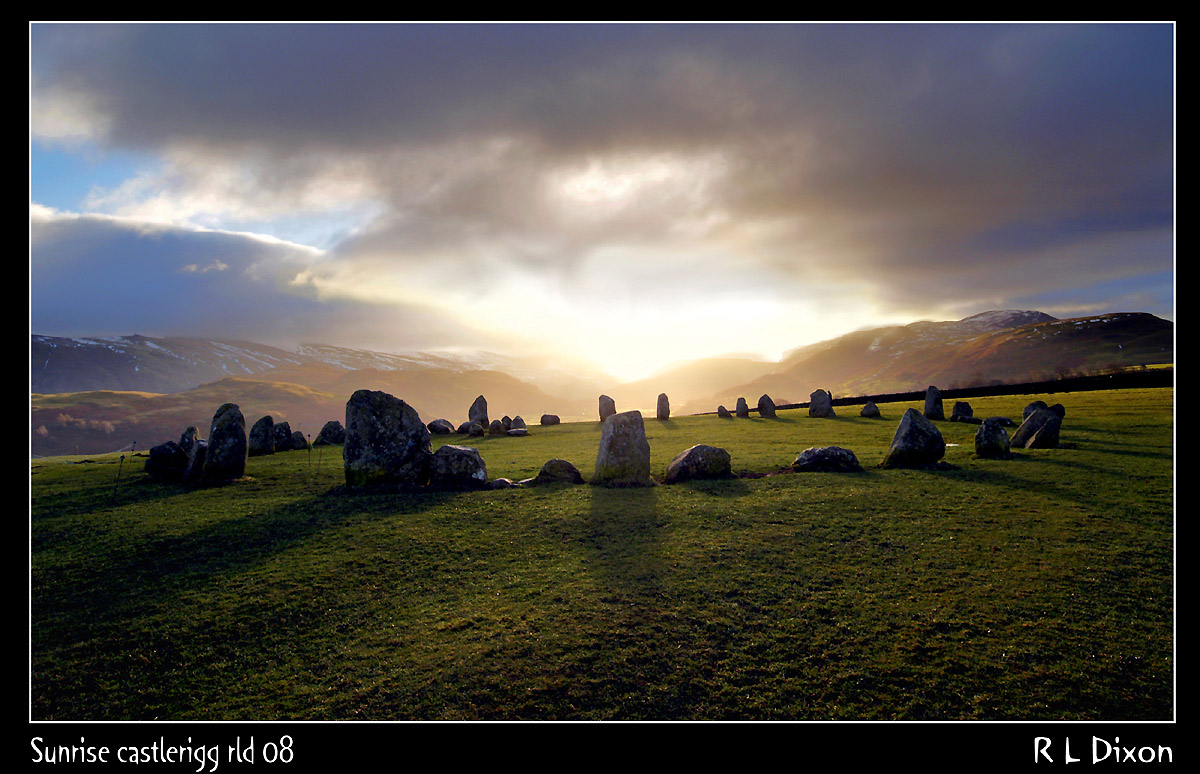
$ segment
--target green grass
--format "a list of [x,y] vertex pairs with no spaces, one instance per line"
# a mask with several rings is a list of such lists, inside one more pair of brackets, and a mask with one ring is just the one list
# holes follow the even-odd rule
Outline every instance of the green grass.
[[[55,720],[203,719],[1170,719],[1173,715],[1173,392],[1166,389],[972,399],[977,416],[1014,415],[1035,398],[1066,405],[1062,449],[1023,451],[1013,461],[973,459],[973,425],[939,422],[953,471],[876,470],[907,403],[882,405],[884,420],[862,419],[849,407],[829,421],[786,410],[778,420],[723,420],[710,416],[645,421],[657,478],[676,453],[698,442],[727,448],[739,473],[762,474],[784,469],[804,447],[837,444],[854,450],[868,471],[860,474],[787,474],[629,490],[563,485],[515,490],[399,495],[344,490],[339,447],[252,458],[242,482],[193,492],[149,481],[138,458],[120,465],[116,456],[34,460],[31,479],[32,717]],[[553,457],[568,459],[590,478],[599,436],[598,422],[532,429],[529,438],[434,439],[479,446],[492,477],[527,478]]]

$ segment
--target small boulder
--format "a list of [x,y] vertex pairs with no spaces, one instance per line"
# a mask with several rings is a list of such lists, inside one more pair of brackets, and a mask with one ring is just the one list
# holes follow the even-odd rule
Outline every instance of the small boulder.
[[664,482],[670,484],[691,480],[727,478],[732,476],[730,453],[722,448],[699,444],[685,450],[676,456],[667,467]]
[[974,440],[977,457],[992,458],[1011,458],[1010,443],[1008,435],[1003,425],[994,418],[989,418],[982,422],[976,432]]
[[765,418],[776,418],[776,408],[775,404],[768,394],[764,394],[760,397],[757,405],[760,417]]
[[188,461],[188,455],[179,444],[172,440],[150,448],[144,467],[145,472],[153,478],[160,481],[171,483],[178,483],[183,479]]
[[581,484],[585,482],[579,470],[568,461],[560,459],[553,459],[548,461],[534,478],[527,480],[529,484],[537,485],[558,483]]
[[248,438],[248,456],[256,456],[271,455],[275,453],[274,421],[270,415],[261,418],[252,426]]
[[932,420],[944,420],[945,418],[940,390],[934,386],[928,386],[926,393],[923,416],[927,419]]
[[600,422],[604,422],[608,417],[616,414],[615,400],[606,395],[600,395],[598,401]]
[[945,454],[945,442],[939,430],[925,417],[915,409],[910,408],[906,410],[899,424],[889,449],[879,467],[888,468],[920,468],[934,466]]
[[429,486],[435,490],[454,491],[481,489],[488,485],[486,466],[477,448],[445,444],[432,454],[429,465]]
[[969,402],[963,401],[956,401],[953,407],[951,416],[949,421],[956,422],[966,422],[973,418],[973,410]]
[[738,397],[735,409],[736,416],[739,418],[749,418],[749,410],[748,405],[744,397]]
[[645,435],[643,419],[641,413],[635,410],[609,416],[604,422],[597,457],[595,472],[591,483],[607,486],[653,486],[654,482],[650,475],[650,447]]
[[791,467],[798,472],[862,472],[863,468],[851,450],[836,446],[827,447],[811,447],[798,454]]
[[302,431],[297,430],[292,433],[291,444],[291,450],[310,450],[310,445]]
[[512,437],[523,437],[529,435],[527,427],[514,427],[507,431],[506,430],[506,435]]
[[832,403],[832,394],[824,389],[819,389],[810,394],[810,402],[808,414],[810,417],[825,418],[831,418],[836,416]]
[[519,415],[512,419],[510,430],[515,429],[523,429],[527,428],[527,424],[523,418]]
[[560,424],[560,419],[558,415],[548,414],[543,414],[540,419],[540,424],[543,426],[556,425]]
[[503,427],[506,432],[512,429],[512,418],[506,415],[500,420]]
[[496,419],[491,422],[488,429],[488,434],[491,436],[498,436],[506,434],[507,431],[501,419]]
[[452,423],[445,419],[435,419],[426,425],[432,434],[452,434],[455,432],[455,428]]
[[322,428],[313,444],[314,446],[321,445],[342,445],[345,441],[345,430],[340,421],[334,420],[329,420]]
[[877,418],[881,417],[881,414],[876,404],[872,401],[868,401],[863,407],[860,412],[860,417]]
[[668,396],[664,393],[660,393],[657,399],[657,409],[656,418],[659,420],[668,420],[670,416],[670,408]]
[[721,405],[717,409],[717,416],[721,418],[732,418],[731,413],[727,410],[725,406]]
[[477,422],[468,422],[466,425],[466,435],[469,437],[484,437],[487,431],[482,425]]

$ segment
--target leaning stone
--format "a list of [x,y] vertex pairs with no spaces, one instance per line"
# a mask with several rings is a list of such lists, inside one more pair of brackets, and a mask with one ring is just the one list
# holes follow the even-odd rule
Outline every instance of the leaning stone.
[[924,418],[932,420],[945,420],[940,390],[934,386],[929,386],[926,393],[924,409]]
[[730,454],[723,448],[700,444],[693,446],[677,455],[667,467],[664,482],[668,484],[691,480],[727,478],[732,476]]
[[329,420],[322,428],[317,438],[313,443],[314,446],[319,445],[342,445],[345,441],[345,430],[340,422],[336,420]]
[[765,418],[776,418],[776,407],[769,395],[764,394],[759,398],[758,405],[758,409],[760,417]]
[[432,434],[452,434],[455,432],[455,428],[447,419],[435,419],[426,425]]
[[800,472],[862,472],[863,468],[851,450],[836,446],[827,447],[812,447],[805,450],[798,455],[792,465],[794,470]]
[[[1061,425],[1061,418],[1047,408],[1038,408],[1031,413],[1014,433],[1011,440],[1011,445],[1018,448],[1030,448],[1029,444],[1032,438],[1041,430],[1044,425],[1053,420],[1058,424],[1052,431],[1053,438],[1057,446],[1058,429]],[[1051,433],[1042,438],[1043,445],[1051,440]],[[1048,445],[1034,448],[1052,448]]]
[[581,484],[585,483],[581,474],[575,466],[566,460],[558,459],[553,459],[545,463],[537,475],[527,482],[533,485],[537,485],[558,483]]
[[657,407],[656,418],[659,420],[668,420],[670,416],[670,408],[668,396],[664,393],[660,393],[657,399]]
[[604,422],[609,416],[616,414],[615,401],[610,397],[606,395],[600,395],[598,400],[600,422]]
[[1042,449],[1057,448],[1059,444],[1062,419],[1047,408],[1046,412],[1050,415],[1033,433],[1023,446],[1029,449]]
[[543,414],[540,419],[540,424],[544,426],[551,425],[556,425],[560,424],[560,419],[557,415],[547,414]]
[[609,416],[603,424],[595,471],[591,483],[607,486],[653,486],[654,482],[650,475],[650,447],[645,435],[643,419],[641,413],[635,410]]
[[951,416],[949,421],[956,422],[963,422],[967,421],[973,417],[973,410],[969,403],[965,401],[956,401],[953,407]]
[[179,444],[173,441],[168,441],[150,449],[144,467],[145,472],[156,480],[172,483],[176,483],[182,480],[188,463],[188,455]]
[[271,455],[275,453],[274,421],[270,415],[260,418],[252,427],[248,436],[248,456],[256,456]]
[[509,429],[525,429],[527,426],[527,424],[523,418],[519,415],[512,419],[511,428]]
[[468,411],[468,422],[477,422],[483,427],[489,427],[489,423],[487,403],[483,395],[479,395],[474,401]]
[[1023,422],[1029,418],[1033,413],[1040,409],[1047,409],[1048,405],[1042,400],[1037,400],[1028,404],[1022,411],[1022,420]]
[[876,404],[872,401],[868,401],[863,407],[860,412],[860,417],[876,418],[880,417],[881,414]]
[[285,421],[274,424],[273,429],[275,448],[276,451],[287,451],[292,449],[293,432],[290,427],[289,423]]
[[505,434],[511,437],[521,437],[528,436],[528,429],[525,427],[513,427],[512,429],[508,430]]
[[248,441],[244,418],[237,404],[228,403],[221,406],[214,416],[210,429],[202,476],[203,484],[210,484],[244,477],[246,461],[248,456]]
[[723,405],[719,405],[717,409],[717,416],[721,418],[732,418],[732,416],[728,410]]
[[1010,442],[1008,435],[1003,425],[993,417],[983,421],[976,432],[974,441],[977,456],[988,458],[1006,458],[1011,457]]
[[836,416],[832,403],[832,395],[827,390],[819,389],[810,394],[810,404],[808,414],[811,417],[824,418],[831,418]]
[[932,466],[943,458],[945,451],[945,442],[939,430],[931,422],[915,409],[910,408],[906,410],[899,424],[889,449],[879,467],[890,468],[898,467],[915,468]]
[[346,481],[349,486],[391,485],[411,489],[425,485],[429,479],[429,467],[432,454],[430,433],[415,410],[402,400],[382,391],[357,390],[346,403],[346,436],[343,454]]
[[292,433],[291,446],[292,450],[306,450],[310,449],[310,446],[302,431],[297,430]]
[[737,418],[749,418],[749,410],[748,405],[744,397],[739,397],[736,404],[735,411]]
[[488,485],[486,466],[477,448],[445,444],[438,449],[431,457],[429,471],[430,479],[429,486],[434,489],[448,491],[482,489]]
[[208,441],[197,439],[188,451],[188,463],[183,475],[182,483],[188,486],[197,486],[202,482],[204,465],[207,454]]

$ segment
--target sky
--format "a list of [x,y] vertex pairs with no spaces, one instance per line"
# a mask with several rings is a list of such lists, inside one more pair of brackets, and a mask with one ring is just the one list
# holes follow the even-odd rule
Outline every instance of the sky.
[[993,309],[1036,309],[1060,317],[1143,310],[1174,321],[1174,25],[1159,24],[32,24],[30,28],[30,327],[41,335],[197,336],[290,346],[311,342],[395,352],[489,352],[584,361],[618,378],[637,378],[673,361],[735,353],[772,361],[793,348],[865,328],[962,317]]

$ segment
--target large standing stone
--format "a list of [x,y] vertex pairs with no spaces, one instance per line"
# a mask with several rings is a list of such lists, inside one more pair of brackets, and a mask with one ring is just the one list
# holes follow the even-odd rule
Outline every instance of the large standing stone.
[[203,483],[208,484],[244,477],[246,461],[248,456],[248,440],[244,418],[237,404],[228,403],[221,406],[214,416],[210,430],[202,477]]
[[776,407],[769,395],[763,394],[759,399],[757,405],[760,417],[765,418],[776,418]]
[[1062,418],[1048,408],[1041,408],[1033,411],[1013,434],[1011,441],[1012,446],[1020,448],[1054,448],[1058,446]]
[[472,404],[468,412],[468,422],[478,422],[482,427],[487,428],[490,424],[488,414],[487,402],[484,396],[480,394]]
[[749,410],[747,402],[744,397],[738,397],[735,409],[736,416],[739,418],[749,418]]
[[381,391],[357,390],[346,403],[346,437],[343,452],[346,481],[349,486],[394,485],[404,488],[415,488],[427,484],[432,453],[430,432],[415,410],[402,400]]
[[283,422],[275,423],[273,427],[275,446],[275,451],[285,451],[292,450],[293,446],[293,433],[288,422]]
[[314,446],[321,445],[342,445],[345,441],[345,430],[340,421],[334,420],[329,420],[322,428],[313,444]]
[[917,410],[911,408],[906,410],[899,424],[888,452],[879,467],[885,468],[904,467],[928,467],[941,460],[945,452],[945,442],[939,430]]
[[144,468],[146,473],[157,480],[174,483],[182,480],[187,466],[188,456],[179,444],[173,441],[168,441],[150,449]]
[[559,483],[580,484],[586,483],[579,470],[568,461],[560,459],[553,459],[546,462],[536,476],[521,483],[536,485]]
[[455,428],[447,419],[437,419],[430,422],[427,426],[432,434],[452,434],[455,432]]
[[860,412],[860,417],[877,418],[881,416],[880,411],[877,406],[873,401],[867,401]]
[[670,484],[689,480],[727,478],[732,476],[730,453],[722,448],[699,444],[685,450],[676,456],[667,467],[664,482]]
[[963,401],[956,401],[953,406],[952,413],[949,421],[956,422],[969,422],[973,417],[973,410],[969,402]]
[[600,421],[603,423],[608,417],[616,414],[615,401],[610,397],[606,395],[600,395],[598,401]]
[[664,393],[660,393],[657,399],[657,405],[656,418],[659,420],[668,420],[670,416],[670,408],[668,396]]
[[830,418],[836,416],[832,403],[832,394],[824,389],[819,389],[810,394],[809,417]]
[[976,432],[974,440],[976,453],[978,457],[993,458],[1006,458],[1011,457],[1010,442],[1008,435],[1002,423],[996,418],[988,418],[982,422]]
[[810,447],[799,454],[792,464],[793,469],[798,472],[862,472],[863,468],[851,450],[836,446],[827,447]]
[[445,444],[434,453],[430,460],[430,487],[440,490],[465,490],[482,489],[488,485],[486,466],[477,448]]
[[540,424],[544,426],[560,424],[560,419],[558,415],[548,414],[543,414],[540,419]]
[[720,405],[717,409],[717,416],[721,418],[732,418],[732,415],[724,405]]
[[270,455],[275,453],[274,419],[269,415],[261,418],[252,426],[248,438],[248,456],[255,456]]
[[650,447],[645,435],[642,414],[636,410],[608,416],[603,425],[595,471],[591,483],[609,486],[649,486],[655,484],[650,475]]
[[929,386],[926,393],[924,409],[924,418],[932,420],[944,420],[945,418],[940,391],[934,386]]

